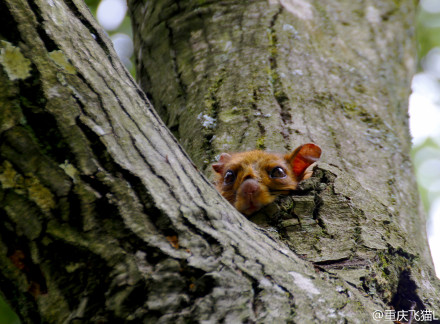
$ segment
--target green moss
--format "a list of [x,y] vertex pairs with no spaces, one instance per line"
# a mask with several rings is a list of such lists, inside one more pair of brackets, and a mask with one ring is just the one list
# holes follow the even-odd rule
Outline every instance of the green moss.
[[62,51],[56,50],[58,51],[53,51],[49,53],[50,58],[55,62],[57,66],[63,69],[66,73],[71,74],[76,74],[76,70],[74,66],[70,64],[68,60],[65,56]]
[[220,100],[218,94],[220,88],[223,82],[223,76],[219,75],[215,80],[212,80],[212,84],[208,89],[208,91],[204,98],[204,104],[205,108],[198,114],[197,119],[202,125],[203,142],[201,144],[201,153],[199,157],[193,156],[196,164],[203,162],[198,166],[203,169],[212,161],[214,160],[215,152],[213,148],[212,142],[215,138],[215,132],[218,127],[218,119]]
[[47,212],[55,207],[55,200],[53,195],[50,190],[45,187],[41,184],[37,178],[33,177],[28,177],[30,178],[26,178],[25,182],[28,193],[29,198],[37,204],[43,211]]
[[31,61],[25,57],[21,52],[19,47],[14,46],[10,43],[5,41],[0,41],[0,62],[3,66],[8,75],[11,80],[16,80],[25,79],[31,76]]
[[[17,182],[19,183],[23,181],[20,181],[21,176],[13,169],[12,164],[8,161],[4,161],[2,165],[0,167],[0,182],[2,185],[3,189],[8,189],[17,187]],[[20,186],[23,188],[23,185]]]
[[68,273],[72,273],[76,271],[78,269],[84,266],[84,264],[82,263],[71,263],[66,266],[66,270]]
[[277,50],[276,46],[278,41],[275,30],[272,28],[267,30],[269,31],[267,32],[269,44],[270,52],[272,55],[276,55],[277,54]]
[[349,118],[359,118],[360,120],[368,125],[373,128],[378,128],[382,122],[382,120],[376,115],[369,113],[364,107],[360,106],[359,106],[357,102],[353,102],[345,101],[339,103],[340,109],[341,107],[343,111],[345,116]]
[[208,89],[208,91],[204,98],[205,108],[204,114],[205,114],[213,118],[217,118],[217,111],[219,104],[219,100],[217,97],[217,93],[219,90],[223,81],[223,77],[219,76]]
[[277,37],[274,29],[269,29],[268,31],[269,45],[269,52],[270,56],[269,61],[269,65],[267,68],[267,73],[269,76],[270,81],[274,86],[278,81],[279,83],[279,76],[276,70],[275,57],[278,53],[277,46]]
[[379,252],[378,255],[379,260],[378,264],[378,268],[381,274],[384,279],[388,280],[390,271],[389,270],[388,268],[389,264],[387,259],[384,253],[383,252]]
[[37,178],[31,175],[23,176],[15,171],[11,163],[5,160],[0,167],[0,183],[4,189],[13,189],[18,194],[23,195],[27,195],[29,198],[31,200],[38,205],[41,210],[47,212],[55,207],[55,200],[53,195],[50,190],[45,187],[41,184]]
[[341,104],[341,108],[348,114],[353,114],[353,115],[357,113],[359,108],[357,104],[358,103],[352,102],[344,102]]
[[382,123],[383,123],[380,117],[374,114],[370,113],[356,101],[341,100],[330,93],[322,93],[314,97],[315,102],[321,106],[334,107],[341,110],[345,117],[352,119],[356,118],[367,124],[371,128],[381,128]]
[[65,172],[65,173],[75,181],[77,179],[78,173],[78,172],[75,167],[66,160],[64,163],[59,165]]
[[387,260],[385,256],[381,251],[378,255],[381,262],[381,266],[383,267],[387,267],[389,265]]
[[266,149],[265,142],[265,138],[267,137],[263,136],[259,138],[256,141],[256,148],[260,150],[264,150]]
[[238,120],[242,121],[247,114],[248,116],[248,112],[244,109],[240,109],[236,107],[234,107],[230,109],[223,109],[219,112],[219,116],[218,117],[220,121],[226,123],[230,123]]

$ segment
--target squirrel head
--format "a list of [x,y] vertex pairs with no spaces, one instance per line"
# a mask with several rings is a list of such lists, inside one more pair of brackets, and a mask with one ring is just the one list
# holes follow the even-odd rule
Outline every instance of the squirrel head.
[[318,161],[321,155],[321,151],[320,147],[312,143],[308,143],[297,148],[290,153],[285,155],[256,150],[254,151],[235,153],[230,154],[226,153],[221,154],[218,162],[212,165],[217,177],[216,184],[217,190],[232,204],[241,212],[246,215],[250,215],[260,209],[264,206],[273,202],[278,195],[286,195],[292,190],[297,188],[299,182],[310,177],[312,174],[311,165]]

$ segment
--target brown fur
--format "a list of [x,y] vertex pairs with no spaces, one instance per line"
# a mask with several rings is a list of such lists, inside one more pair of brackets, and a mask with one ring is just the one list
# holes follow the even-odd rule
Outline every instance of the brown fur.
[[[321,150],[317,145],[311,143],[300,146],[291,153],[285,155],[255,150],[256,151],[243,152],[230,154],[224,153],[220,156],[220,161],[212,166],[216,173],[217,177],[216,186],[219,192],[232,204],[241,212],[246,215],[250,215],[264,206],[273,202],[279,194],[288,194],[291,190],[295,190],[300,181],[308,178],[312,175],[312,171],[307,169],[320,158]],[[281,167],[285,174],[284,178],[271,177],[271,174],[276,167]],[[232,172],[235,176],[235,180],[230,183],[226,183],[225,178],[228,171]]]

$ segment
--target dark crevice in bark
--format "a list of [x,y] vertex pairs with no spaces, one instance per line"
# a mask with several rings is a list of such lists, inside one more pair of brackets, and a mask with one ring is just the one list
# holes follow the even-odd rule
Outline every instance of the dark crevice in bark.
[[[174,32],[171,26],[165,21],[165,27],[168,31],[168,36],[170,55],[172,68],[178,89],[174,89],[179,93],[178,96],[183,98],[183,102],[187,102],[187,91],[186,86],[183,81],[181,77],[181,72],[179,72],[179,66],[177,58],[176,50],[177,46],[176,45]],[[181,107],[173,107],[172,112],[168,111],[167,107],[164,106],[163,109],[166,113],[167,119],[167,125],[170,129],[174,127],[178,130],[179,124],[179,118],[173,118],[173,123],[170,122],[170,118],[172,114],[182,109]],[[179,135],[178,131],[173,133]]]
[[71,183],[67,176],[58,166],[55,162],[42,154],[40,148],[27,129],[21,126],[16,126],[4,132],[0,136],[0,154],[13,165],[21,174],[28,174],[38,179],[38,182],[49,188],[51,192],[55,193],[55,196],[62,197],[67,195],[70,189]]
[[[117,313],[110,313],[106,314],[107,318],[107,323],[138,323],[139,319],[132,315],[141,309],[143,310],[143,307],[139,307],[139,300],[143,300],[148,295],[149,291],[148,287],[148,283],[144,281],[138,281],[134,286],[128,285],[124,285],[118,288],[118,285],[114,285],[113,289],[109,290],[106,294],[113,295],[117,295],[117,293],[126,294],[123,299],[121,299],[117,309]],[[99,323],[99,317],[93,320],[95,323]],[[126,319],[122,319],[122,314],[126,315]],[[83,320],[87,320],[84,317]],[[127,289],[129,292],[127,293]]]
[[72,163],[76,160],[69,146],[60,132],[60,128],[57,121],[52,114],[48,113],[45,109],[47,101],[45,97],[39,77],[36,71],[32,69],[32,78],[29,78],[19,83],[20,95],[20,102],[21,110],[26,120],[25,128],[31,133],[43,154],[47,155],[59,164],[63,163],[67,160]]
[[[16,173],[14,175],[14,188],[4,189],[0,187],[0,211],[4,209],[6,212],[3,214],[4,218],[1,223],[6,232],[2,233],[1,236],[8,239],[14,236],[6,235],[5,233],[11,234],[13,233],[18,234],[22,237],[27,237],[31,240],[32,239],[40,238],[44,233],[46,228],[44,220],[45,218],[44,211],[33,201],[28,189],[23,186],[29,178],[25,178],[22,174]],[[4,175],[6,173],[3,166],[9,163],[15,170],[16,166],[12,163],[4,160],[0,158],[0,162],[2,165],[0,169]],[[18,245],[19,239],[18,240],[7,242],[14,246]],[[12,208],[7,209],[8,205],[12,205]]]
[[[34,263],[32,259],[31,252],[29,249],[29,239],[23,235],[15,236],[6,228],[2,228],[0,231],[0,236],[8,248],[7,256],[15,267],[19,269],[21,273],[25,275],[28,284],[28,288],[27,292],[34,297],[47,293],[47,283],[39,265]],[[23,231],[20,229],[8,222],[10,227],[14,228],[14,233],[21,232]],[[8,218],[4,216],[5,220]]]
[[[258,301],[259,296],[263,290],[260,286],[260,285],[257,279],[252,274],[247,272],[248,271],[246,268],[240,267],[237,264],[237,267],[245,278],[246,278],[251,286],[252,290],[252,307],[255,311],[256,305]],[[242,257],[244,257],[243,256],[239,249],[236,245],[231,245],[231,246],[235,252],[235,255]],[[264,274],[264,268],[262,264],[257,261],[257,265],[261,266],[262,274]]]
[[[176,261],[164,260],[156,263],[152,269],[152,275],[146,281],[146,288],[149,290],[143,292],[143,296],[138,297],[144,300],[145,296],[149,296],[147,304],[144,307],[146,308],[138,320],[142,319],[144,323],[169,322],[174,322],[184,319],[196,308],[197,303],[207,295],[211,294],[213,289],[217,284],[216,279],[208,274],[204,271],[191,266],[184,260]],[[133,305],[139,304],[133,301]],[[167,299],[162,297],[167,295]]]
[[[205,110],[200,113],[197,117],[202,124],[205,122],[205,125],[202,125],[203,140],[201,150],[204,154],[205,160],[209,162],[214,161],[215,153],[214,149],[211,143],[215,134],[215,130],[218,126],[217,123],[219,123],[218,116],[220,101],[217,93],[223,82],[223,73],[220,73],[220,76],[214,82],[208,90],[208,92],[205,96]],[[204,116],[212,118],[212,123],[208,122]]]
[[[100,92],[96,91],[93,86],[81,73],[77,73],[77,77],[87,86],[94,95],[96,95],[96,98],[100,107],[104,107],[105,106],[101,95]],[[98,121],[94,119],[94,116],[88,113],[88,109],[86,107],[87,103],[83,103],[81,99],[82,98],[78,98],[74,93],[72,95],[73,99],[77,102],[78,106],[78,107],[83,115],[86,116],[91,120],[97,125],[102,124]],[[110,127],[113,134],[115,134],[115,131],[110,121],[111,121],[110,115],[109,115],[107,110],[103,108],[102,111]],[[77,121],[77,122],[81,122],[83,124],[80,118],[78,116]]]
[[[362,239],[362,235],[361,223],[360,219],[366,219],[366,217],[365,212],[361,209],[355,208],[348,202],[353,210],[360,217],[354,217],[353,222],[354,232],[352,238],[355,243],[359,245],[363,245]],[[352,249],[352,254],[356,252],[356,250],[354,246]],[[381,238],[385,240],[383,237]]]
[[[115,228],[119,227],[122,233],[117,233],[117,236],[125,236],[126,231],[121,229],[126,228],[126,226],[121,219],[118,207],[112,199],[111,201],[111,196],[105,193],[111,193],[111,188],[107,185],[97,179],[97,176],[81,176],[81,179],[87,187],[88,186],[101,195],[94,200],[94,206],[91,210],[89,206],[82,205],[81,197],[77,198],[77,196],[72,195],[74,199],[70,201],[73,208],[69,219],[69,223],[73,228],[75,225],[78,230],[87,233],[88,231],[93,232],[94,229],[84,229],[86,218],[92,217],[99,224],[101,228],[109,230],[106,225],[110,220]],[[78,206],[73,206],[77,202]],[[72,214],[76,210],[77,214]],[[75,197],[79,200],[78,203]]]
[[[140,89],[138,85],[134,86],[136,87],[137,94],[143,99],[145,103],[146,109],[149,109],[146,107],[150,107],[154,106],[150,103],[154,100],[153,99],[152,94],[148,92],[144,92]],[[147,77],[146,73],[143,77]]]
[[2,297],[4,297],[15,311],[17,315],[19,315],[23,323],[41,323],[43,322],[40,315],[38,311],[38,307],[36,303],[34,298],[28,293],[23,294],[17,287],[17,285],[8,278],[7,278],[0,272],[0,284],[2,291]]
[[9,42],[14,44],[18,44],[22,40],[21,35],[17,27],[18,25],[8,7],[5,2],[1,1],[0,4],[0,11],[2,16],[0,20],[0,39],[5,40]]
[[269,28],[269,53],[270,81],[272,85],[274,98],[275,98],[280,108],[280,114],[282,122],[282,134],[284,138],[285,148],[288,151],[292,150],[289,145],[291,132],[289,125],[292,124],[292,116],[290,111],[289,100],[288,96],[283,87],[280,74],[278,70],[277,55],[279,43],[275,26],[279,17],[283,10],[281,5],[279,9],[272,18]]
[[[264,303],[259,299],[260,294],[263,292],[263,289],[259,287],[259,283],[255,280],[251,280],[252,288],[252,293],[253,291],[252,298],[252,302],[251,300],[252,305],[252,309],[255,317],[258,317],[258,313],[259,314],[263,311],[264,307]],[[249,318],[248,323],[254,323],[256,322],[252,322]]]
[[185,278],[186,282],[186,292],[190,298],[189,305],[193,304],[198,298],[202,298],[207,295],[212,293],[213,289],[217,284],[216,279],[209,274],[202,270],[195,267],[189,265],[186,260],[181,260],[180,263],[181,267],[180,274]]
[[257,125],[259,129],[261,138],[259,139],[263,139],[260,141],[261,140],[257,140],[256,147],[256,149],[261,150],[265,150],[266,148],[266,147],[265,143],[264,138],[266,131],[264,127],[261,122],[262,121],[257,121]]
[[101,139],[88,125],[84,123],[80,117],[76,117],[76,123],[81,130],[85,137],[88,139],[90,148],[97,160],[101,167],[106,170],[115,175],[118,168],[113,159],[107,150],[106,146],[101,140]]
[[[192,233],[197,235],[208,243],[211,250],[216,258],[220,257],[224,250],[222,245],[218,240],[217,238],[211,235],[207,232],[200,229],[187,218],[183,215],[182,214],[183,225],[185,225],[189,231],[193,232]],[[202,209],[202,214],[205,220],[208,219],[206,212]]]
[[[264,301],[260,299],[260,295],[264,297],[266,293],[268,293],[255,276],[255,275],[247,271],[247,269],[242,267],[238,267],[241,273],[249,282],[251,286],[252,291],[252,295],[251,304],[254,314],[258,320],[259,315],[265,314],[266,310],[264,308],[268,306]],[[292,318],[296,310],[296,306],[294,302],[294,297],[288,289],[281,285],[269,275],[268,275],[264,265],[257,258],[253,261],[262,268],[260,274],[264,276],[263,280],[267,280],[271,282],[271,284],[279,288],[283,293],[287,295],[289,300],[290,310]],[[235,252],[235,255],[243,256],[238,247],[234,245],[231,245]],[[273,292],[272,290],[271,294],[279,294],[279,292]],[[254,323],[249,319],[247,320],[252,323]]]
[[[81,198],[78,194],[73,191],[75,190],[71,190],[66,198],[61,198],[65,204],[65,208],[62,208],[61,203],[59,203],[56,209],[52,211],[55,218],[61,221],[65,221],[75,229],[82,230],[84,225],[83,221],[82,212]],[[63,215],[63,212],[66,212],[66,215]]]
[[[105,145],[101,142],[100,137],[95,134],[92,130],[79,119],[77,119],[78,125],[82,130],[84,134],[88,139],[90,144],[91,149],[94,153],[96,158],[102,167],[113,175],[117,179],[120,181],[128,182],[139,200],[142,204],[145,214],[149,216],[158,229],[164,231],[171,228],[171,221],[156,207],[154,207],[154,201],[150,194],[147,190],[145,186],[139,178],[117,164],[109,154]],[[106,193],[114,191],[111,188],[100,181],[95,181],[93,176],[86,178],[82,178],[96,190],[105,196]],[[157,175],[158,179],[159,178],[169,186],[168,182],[164,178]],[[154,168],[145,161],[150,170],[154,172]],[[115,215],[119,214],[119,211],[115,210]],[[172,190],[170,193],[176,199]],[[110,203],[106,202],[109,207]],[[166,236],[166,233],[162,233]]]
[[38,6],[34,1],[29,1],[27,2],[31,8],[36,19],[36,25],[35,23],[36,30],[45,47],[48,52],[51,52],[55,50],[59,50],[58,46],[52,38],[46,33],[46,29],[44,27],[45,22],[43,17],[42,16],[41,10]]
[[[256,145],[256,149],[263,150],[267,149],[266,148],[265,140],[266,130],[261,121],[257,120],[257,124],[259,131],[260,135],[258,140],[257,141]],[[258,102],[258,96],[257,89],[254,88],[252,94],[252,111],[254,118],[260,118],[262,117],[262,113],[261,109],[259,109],[256,103]]]
[[392,255],[400,257],[405,259],[408,260],[409,263],[411,263],[417,259],[418,257],[415,255],[404,250],[400,247],[396,249],[390,246],[389,245],[388,250],[389,254]]
[[[240,38],[238,42],[237,43],[237,49],[238,53],[243,53],[243,51],[245,47],[243,46],[245,38],[245,30],[243,27],[243,19],[245,11],[243,11],[239,10],[238,13],[239,15],[236,20],[238,23],[237,25],[240,31]],[[232,29],[228,29],[228,31],[230,39],[234,39],[234,35],[233,34]],[[233,89],[236,91],[239,89]],[[232,96],[233,98],[237,96]]]
[[[363,290],[370,295],[379,295],[383,302],[393,307],[396,311],[401,310],[409,310],[410,305],[415,302],[418,308],[423,309],[424,305],[419,296],[419,290],[412,278],[411,270],[417,257],[400,248],[396,249],[390,246],[386,251],[377,251],[376,258],[372,264],[370,261],[370,267],[369,276],[359,278],[361,281]],[[389,292],[393,292],[392,296]]]
[[321,196],[318,193],[314,195],[314,204],[315,206],[313,210],[313,219],[315,219],[317,223],[320,227],[322,230],[324,234],[328,235],[327,231],[326,226],[321,216],[321,206],[323,206],[324,202]]
[[[91,251],[77,245],[73,245],[50,235],[47,236],[51,243],[40,246],[41,260],[51,260],[50,265],[47,269],[53,282],[64,294],[64,300],[69,304],[69,308],[73,309],[77,308],[81,300],[78,296],[84,296],[94,301],[85,309],[85,318],[92,318],[104,310],[106,299],[104,293],[110,284],[112,276],[111,275],[112,268],[108,266],[106,261],[99,255],[95,254]],[[68,265],[76,265],[77,269],[69,270]]]
[[[417,291],[418,287],[411,277],[411,273],[410,269],[404,269],[400,274],[398,283],[397,290],[393,296],[390,304],[396,312],[398,311],[421,310],[425,310],[424,304],[418,295]],[[437,321],[438,324],[440,321]]]
[[113,66],[116,66],[115,65],[112,58],[110,49],[108,47],[108,43],[103,39],[101,34],[93,25],[88,18],[84,17],[83,13],[78,8],[75,2],[76,1],[69,0],[65,0],[64,2],[68,7],[70,10],[72,15],[73,15],[80,20],[83,25],[88,29],[93,37],[100,46],[104,51],[107,56],[111,61]]
[[60,164],[64,163],[67,159],[70,162],[75,161],[74,156],[71,152],[69,147],[60,133],[57,123],[53,115],[46,112],[37,112],[22,106],[23,108],[23,114],[26,118],[27,126],[29,126],[28,130],[34,135],[39,146],[43,154],[46,154]]
[[[311,181],[307,182],[301,182],[296,190],[295,194],[300,195],[313,195],[313,203],[312,218],[315,220],[322,231],[322,234],[329,236],[325,223],[321,216],[321,209],[324,205],[324,200],[322,196],[322,192],[327,189],[327,185],[332,184],[334,180],[334,177],[326,172],[319,170],[315,166],[314,174],[312,179],[315,183]],[[301,217],[298,217],[299,222]],[[315,182],[319,180],[319,183]]]
[[[144,163],[148,165],[150,169],[154,171],[157,177],[158,177],[170,187],[170,185],[165,178],[162,177],[157,174],[159,174],[152,165],[149,164],[147,155],[146,157],[141,149],[138,146],[136,142],[133,138],[131,138],[132,144],[132,145],[136,150],[140,157],[141,156],[144,162]],[[169,168],[172,170],[172,174],[175,178],[179,179],[179,183],[183,183],[180,176],[179,177],[179,172],[178,172],[173,168]],[[189,197],[191,196],[191,193],[187,190],[185,186],[181,186],[186,196]],[[171,191],[171,194],[173,198],[177,201],[178,201],[178,199],[175,195],[173,191]],[[199,195],[200,193],[200,199],[201,197],[204,202],[204,198],[200,190],[198,190]],[[147,139],[150,146],[155,148],[152,142]],[[168,163],[169,163],[168,158],[168,156],[165,156],[164,161]],[[190,178],[191,183],[194,184],[193,180],[194,179]],[[159,154],[160,150],[158,149],[155,151]]]
[[[147,190],[141,180],[135,175],[131,173],[127,170],[120,168],[120,171],[130,183],[137,184],[137,186],[133,187],[139,197],[139,194],[144,207],[149,208],[147,209],[153,208],[154,212],[153,215],[155,215],[159,218],[155,221],[155,223],[161,219],[170,225],[171,225],[169,218],[163,219],[162,218],[166,216],[158,208],[154,207],[154,201],[151,195]],[[160,174],[144,155],[142,155],[141,151],[137,148],[135,143],[133,143],[133,146],[143,159],[143,161],[151,172],[155,175],[156,178],[165,184],[167,188],[172,188],[172,187],[167,178],[161,175]],[[178,202],[179,200],[174,190],[167,191],[174,200],[174,201]],[[152,146],[152,142],[148,141],[151,146]],[[140,191],[138,193],[136,189]],[[143,202],[142,198],[145,200]]]
[[369,266],[371,262],[372,261],[358,258],[353,258],[347,257],[349,258],[343,258],[335,260],[327,260],[315,262],[313,262],[314,265],[327,270],[330,269],[338,269],[342,270],[347,269],[357,269]]
[[165,260],[170,257],[159,248],[150,244],[145,244],[147,243],[136,235],[130,233],[122,237],[122,235],[120,239],[121,246],[128,252],[134,252],[141,251],[145,253],[145,257],[146,262],[150,265],[157,265]]
[[[142,133],[142,128],[138,123],[138,121],[133,118],[128,112],[126,106],[121,102],[120,98],[116,92],[116,90],[111,87],[107,80],[108,80],[99,70],[95,69],[93,65],[89,66],[95,70],[95,71],[105,85],[107,89],[111,92],[112,96],[112,98],[114,98],[118,104],[119,108],[123,111],[125,115],[136,127],[139,131],[139,133],[143,135],[145,139],[145,136],[143,132]],[[103,107],[103,111],[105,111],[106,116],[109,116],[109,112],[104,108],[108,106],[109,105],[104,105],[100,106]],[[111,118],[107,118],[109,124],[113,127],[111,124]],[[94,91],[95,92],[98,96],[98,92]],[[102,102],[102,98],[100,101]]]
[[[91,144],[91,148],[102,167],[103,167],[117,178],[121,178],[128,182],[142,204],[144,213],[153,223],[157,231],[165,237],[171,237],[175,236],[178,240],[178,230],[174,228],[173,221],[154,205],[154,201],[150,194],[146,190],[145,186],[139,178],[116,164],[108,154],[104,144],[100,141],[100,137],[98,136],[85,125],[80,122],[78,123]],[[82,179],[103,196],[96,201],[96,211],[100,214],[102,219],[118,219],[119,212],[117,206],[109,201],[105,194],[107,192],[112,192],[112,188],[99,181],[94,177],[82,177]],[[184,224],[195,234],[200,234],[212,248],[217,255],[222,252],[221,246],[216,239],[200,231],[193,225],[188,222],[182,214],[181,218],[185,220]],[[169,187],[170,185],[165,178],[155,175]],[[143,157],[150,170],[154,171],[153,166],[149,165],[147,159]],[[179,200],[172,190],[170,193],[175,200]],[[122,223],[121,228],[126,227]],[[209,218],[205,215],[205,219]]]
[[[18,269],[20,274],[26,278],[27,292],[23,291],[23,286],[20,288],[13,283],[13,279],[21,278],[19,274],[14,274],[18,277],[6,277],[0,274],[0,284],[3,296],[8,300],[15,311],[28,321],[41,322],[40,316],[36,310],[38,309],[35,299],[36,296],[47,293],[47,284],[39,266],[32,261],[28,238],[22,235],[18,235],[19,231],[14,221],[10,220],[4,209],[8,199],[8,191],[10,195],[18,196],[8,190],[5,191],[0,188],[0,196],[2,196],[0,203],[0,237],[3,246],[8,247],[5,257],[7,257],[14,267]],[[8,271],[7,274],[11,275],[13,271]]]
[[241,133],[239,137],[238,138],[238,143],[241,144],[243,143],[246,138],[246,133],[248,132],[248,128],[250,124],[251,118],[250,120],[249,114],[245,113],[244,112],[243,117],[245,122],[244,125],[247,125],[241,128],[243,129],[239,130],[235,130],[237,131],[241,131]]

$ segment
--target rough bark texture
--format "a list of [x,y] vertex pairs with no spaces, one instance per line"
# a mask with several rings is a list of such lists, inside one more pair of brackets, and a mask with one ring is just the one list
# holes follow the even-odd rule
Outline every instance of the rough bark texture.
[[[281,323],[344,322],[363,323],[371,321],[371,313],[376,309],[408,309],[414,301],[416,309],[427,309],[440,313],[438,284],[434,280],[422,239],[407,234],[416,232],[415,194],[407,190],[404,203],[398,194],[392,204],[383,191],[371,192],[370,185],[386,186],[379,180],[352,173],[333,148],[350,151],[348,144],[329,144],[327,161],[337,165],[321,164],[313,179],[304,183],[301,197],[285,198],[284,204],[293,204],[295,215],[283,215],[281,211],[270,213],[262,226],[255,225],[233,209],[196,169],[155,113],[117,58],[107,38],[96,24],[81,0],[3,0],[0,5],[0,223],[0,291],[25,323],[121,322],[176,323],[203,321],[233,323],[248,322]],[[328,118],[362,122],[368,110],[359,114],[355,104],[351,110],[337,109],[328,103],[336,99],[321,98],[332,110]],[[385,132],[383,147],[376,160],[382,161],[382,154],[394,154],[397,162],[406,157],[408,143],[398,135],[392,151]],[[392,167],[390,177],[394,178],[396,190],[406,189],[411,180],[411,171],[400,179],[400,169]],[[273,83],[262,80],[262,93],[280,82],[275,67],[281,64],[271,65]],[[268,9],[279,12],[272,28],[287,14],[283,8],[275,4]],[[277,216],[278,234],[265,224]],[[377,122],[383,122],[389,113],[377,108]],[[202,97],[215,104],[221,92],[205,97],[201,87]],[[389,134],[400,134],[395,128],[400,122],[390,124]],[[157,8],[156,15],[161,16],[169,4],[165,3],[163,9]],[[223,81],[219,84],[240,90],[236,85]],[[191,33],[191,25],[186,26],[183,18],[181,27]],[[319,243],[323,252],[311,249]],[[248,119],[258,125],[257,115]],[[399,222],[409,222],[402,231]],[[381,166],[376,175],[386,174]],[[274,93],[265,97],[269,104]],[[340,244],[341,238],[353,245]],[[264,143],[271,143],[269,132]],[[150,44],[157,35],[151,32]],[[157,68],[168,62],[158,61]],[[261,103],[255,99],[256,110]],[[315,113],[320,112],[315,101]]]
[[323,269],[339,276],[370,295],[380,295],[381,301],[398,309],[410,309],[411,299],[419,305],[420,293],[439,307],[438,296],[433,298],[428,282],[438,285],[431,271],[432,267],[425,231],[425,217],[420,207],[415,179],[409,155],[411,143],[408,128],[407,104],[409,93],[409,84],[415,65],[414,23],[415,1],[311,1],[295,0],[243,1],[144,1],[130,0],[133,23],[139,81],[159,114],[183,145],[198,167],[209,175],[211,166],[220,152],[245,150],[257,148],[285,152],[311,140],[324,149],[324,162],[314,180],[305,185],[300,197],[287,198],[253,217],[254,221],[279,233],[278,238],[286,242],[293,251]]

